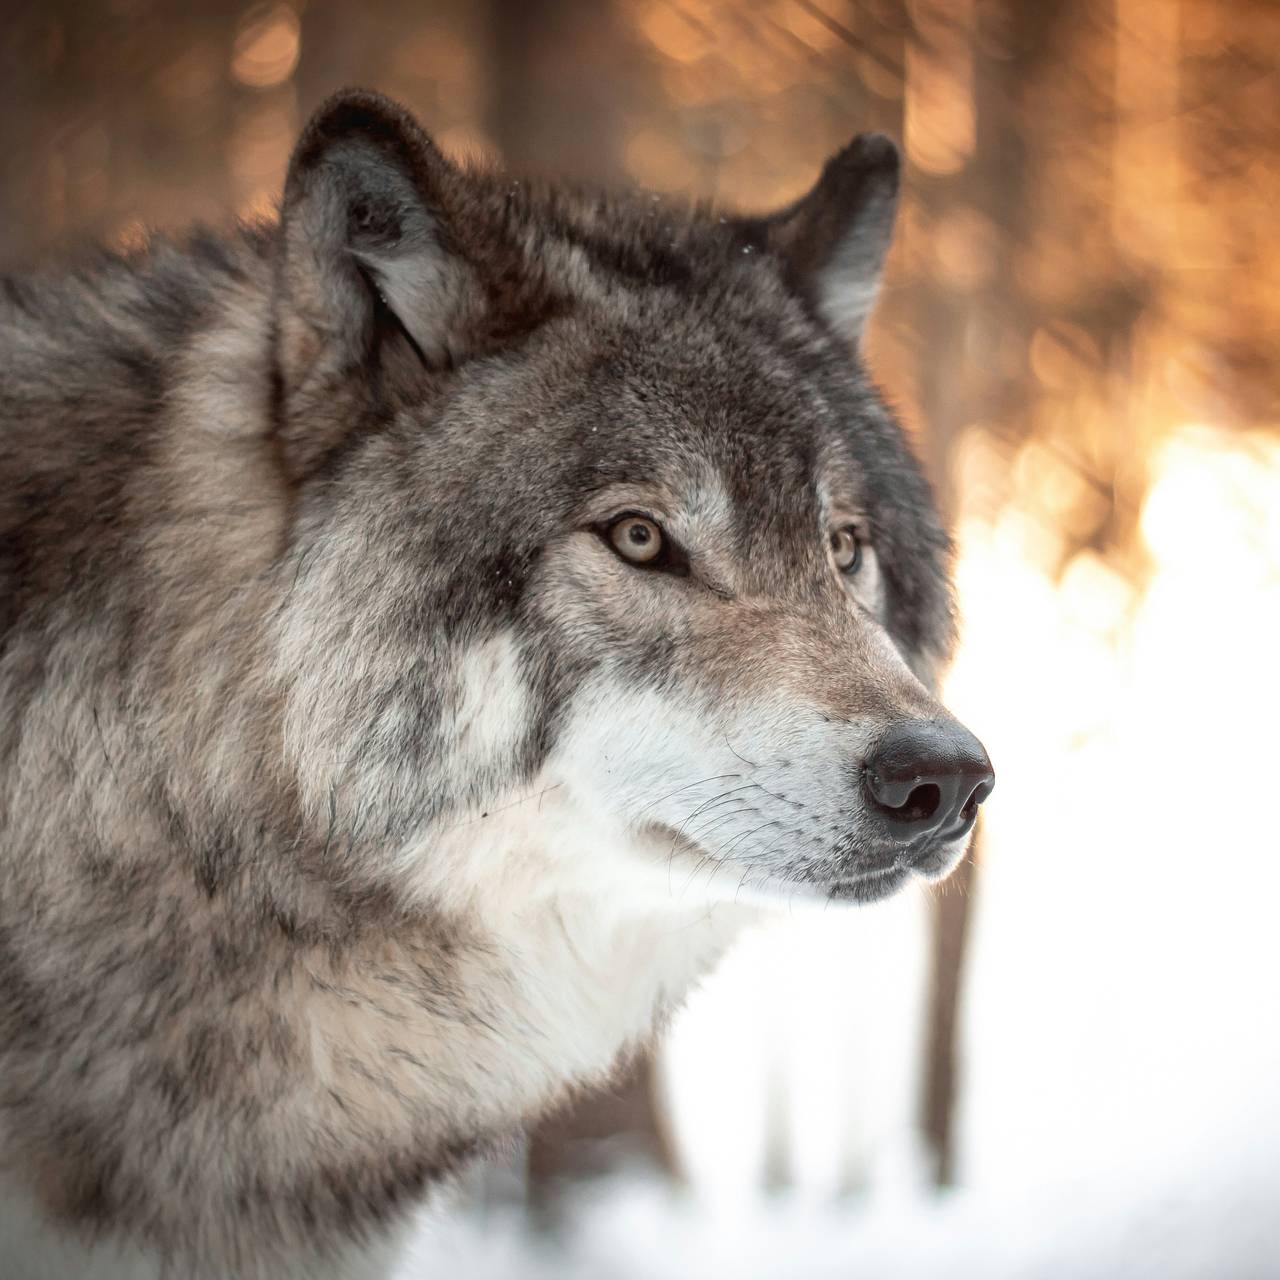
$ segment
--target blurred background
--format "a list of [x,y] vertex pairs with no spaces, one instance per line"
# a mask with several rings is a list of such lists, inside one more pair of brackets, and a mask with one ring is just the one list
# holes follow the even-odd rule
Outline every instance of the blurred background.
[[0,46],[0,270],[54,256],[87,238],[131,246],[157,228],[271,215],[293,138],[312,107],[337,86],[363,83],[403,99],[452,154],[766,210],[799,195],[854,131],[882,128],[901,140],[907,167],[898,238],[869,340],[869,361],[912,431],[956,534],[964,639],[947,691],[953,708],[988,744],[1000,777],[973,859],[945,886],[862,911],[792,911],[744,944],[684,1012],[656,1059],[536,1133],[525,1149],[460,1190],[453,1214],[424,1226],[407,1276],[796,1277],[1280,1277],[1280,833],[1280,681],[1280,6],[1272,0],[301,0],[248,5],[239,0],[6,0]]

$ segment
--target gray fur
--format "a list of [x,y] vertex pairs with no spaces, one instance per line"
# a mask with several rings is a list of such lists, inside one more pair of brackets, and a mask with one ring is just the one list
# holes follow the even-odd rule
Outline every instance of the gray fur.
[[[461,171],[445,160],[402,110],[371,94],[333,99],[304,133],[290,170],[280,226],[153,244],[134,257],[101,255],[64,274],[5,279],[0,310],[0,1177],[52,1234],[137,1251],[139,1275],[339,1275],[459,1163],[503,1140],[645,1039],[734,933],[733,906],[614,904],[572,838],[584,809],[564,753],[589,737],[589,689],[717,714],[789,690],[815,709],[782,733],[769,761],[733,742],[749,803],[727,808],[732,840],[700,837],[687,820],[729,788],[703,777],[642,781],[625,824],[690,870],[709,862],[772,882],[857,898],[875,858],[853,817],[832,819],[794,779],[813,733],[853,772],[868,735],[898,715],[943,716],[928,690],[952,643],[947,544],[919,467],[852,350],[893,216],[885,142],[854,143],[808,198],[775,218],[727,219],[639,194],[604,194]],[[593,502],[634,490],[667,494],[692,548],[682,573],[637,571],[604,547]],[[823,494],[856,506],[871,530],[882,581],[875,600],[852,601],[825,558]],[[796,812],[794,833],[749,834],[775,816],[770,795]],[[482,694],[518,689],[518,704],[492,715]]]

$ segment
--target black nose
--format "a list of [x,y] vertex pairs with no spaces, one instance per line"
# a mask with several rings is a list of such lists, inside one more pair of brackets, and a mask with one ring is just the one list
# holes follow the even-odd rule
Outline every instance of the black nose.
[[954,721],[910,720],[892,726],[865,762],[863,781],[868,804],[896,839],[911,840],[935,835],[946,841],[965,835],[973,826],[978,808],[994,787],[994,774],[987,753],[975,736]]

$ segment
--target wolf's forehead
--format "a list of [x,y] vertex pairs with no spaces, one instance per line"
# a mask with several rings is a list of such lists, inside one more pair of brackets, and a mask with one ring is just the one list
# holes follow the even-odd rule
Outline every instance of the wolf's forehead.
[[611,414],[625,439],[651,458],[673,486],[691,485],[705,493],[712,475],[728,506],[763,493],[792,503],[805,496],[830,495],[847,501],[857,496],[862,484],[863,423],[875,404],[851,376],[832,387],[830,377],[791,368],[784,356],[766,350],[751,352],[745,359],[713,349],[702,362],[697,348],[685,348],[681,358],[654,372],[646,369],[615,402]]
[[673,359],[663,361],[661,348],[644,354],[635,351],[608,371],[586,405],[592,428],[581,442],[599,484],[651,484],[671,510],[708,525],[732,523],[744,513],[753,527],[763,518],[809,528],[822,510],[859,507],[865,481],[857,439],[858,401],[827,396],[819,380],[789,369],[785,360],[737,364],[685,342]]

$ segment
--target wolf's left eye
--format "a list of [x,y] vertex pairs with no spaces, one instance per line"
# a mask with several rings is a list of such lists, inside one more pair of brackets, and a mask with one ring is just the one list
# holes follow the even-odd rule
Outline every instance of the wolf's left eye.
[[656,523],[645,517],[637,515],[625,515],[616,520],[609,526],[608,535],[610,543],[620,556],[633,563],[646,564],[657,560],[664,550],[664,541],[662,531]]
[[833,561],[839,571],[849,576],[856,573],[861,566],[863,557],[862,543],[856,525],[844,525],[831,532],[830,543]]

